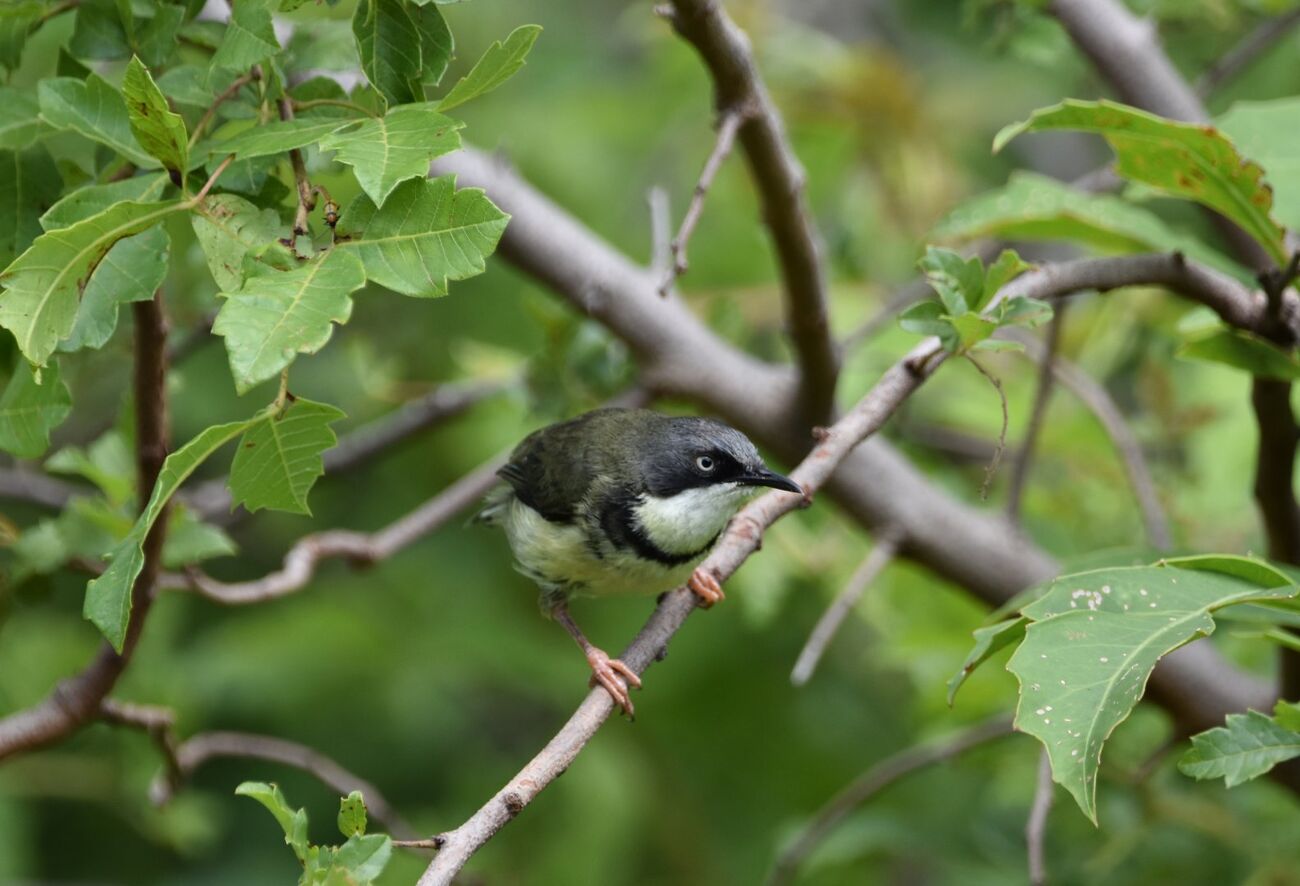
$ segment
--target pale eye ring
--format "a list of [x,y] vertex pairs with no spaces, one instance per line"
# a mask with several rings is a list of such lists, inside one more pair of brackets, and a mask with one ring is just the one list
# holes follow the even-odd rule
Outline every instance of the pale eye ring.
[[710,473],[716,468],[716,462],[710,455],[702,455],[696,458],[695,463],[696,467],[701,471],[705,473]]

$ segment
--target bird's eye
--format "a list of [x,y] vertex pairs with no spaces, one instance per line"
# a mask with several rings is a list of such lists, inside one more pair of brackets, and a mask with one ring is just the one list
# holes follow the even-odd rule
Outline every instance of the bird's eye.
[[713,471],[716,463],[713,458],[707,455],[701,455],[695,460],[696,467],[703,472],[708,473]]

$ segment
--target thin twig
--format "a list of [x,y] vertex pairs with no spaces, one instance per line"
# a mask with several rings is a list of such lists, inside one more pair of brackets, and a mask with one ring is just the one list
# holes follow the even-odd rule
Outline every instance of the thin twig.
[[913,772],[950,759],[978,746],[1013,733],[1011,718],[1004,714],[995,718],[964,729],[945,739],[909,747],[876,763],[831,799],[799,835],[777,858],[767,882],[768,886],[782,886],[793,881],[798,869],[810,855],[848,815],[881,791]]
[[1046,418],[1047,410],[1051,397],[1055,376],[1053,368],[1059,350],[1064,316],[1067,302],[1057,301],[1046,334],[1046,344],[1039,361],[1039,371],[1035,396],[1025,434],[1012,467],[1006,509],[1008,518],[1012,523],[1019,524],[1023,494],[1035,448]]
[[195,568],[182,575],[167,574],[161,585],[168,590],[192,590],[214,601],[229,605],[253,604],[292,593],[306,586],[323,560],[339,558],[366,565],[383,560],[436,529],[480,499],[497,482],[496,471],[505,459],[497,458],[468,474],[412,511],[377,532],[367,534],[348,530],[330,530],[307,535],[294,544],[285,555],[282,568],[255,580],[229,583],[214,579]]
[[[316,197],[306,171],[305,163],[300,149],[290,149],[289,155],[297,189],[297,208],[295,214],[293,230],[293,244],[297,237],[309,234],[309,216],[316,204]],[[292,99],[287,96],[281,96],[277,101],[280,118],[285,122],[294,120],[294,104]]]
[[1038,769],[1036,787],[1026,826],[1027,857],[1030,886],[1043,886],[1047,881],[1044,847],[1047,822],[1054,797],[1054,786],[1049,753],[1044,749],[1041,753]]
[[875,545],[815,626],[799,655],[791,674],[791,683],[796,686],[802,686],[811,678],[821,658],[846,617],[851,612],[867,589],[891,562],[897,552],[901,537],[901,533],[887,528],[877,536]]
[[746,34],[733,22],[717,0],[675,0],[662,12],[676,31],[699,52],[713,79],[716,109],[724,113],[729,109],[744,109],[745,116],[737,134],[762,203],[762,217],[772,236],[785,292],[786,321],[800,371],[798,407],[803,428],[826,423],[832,413],[841,357],[830,330],[826,274],[814,223],[806,202],[805,174],[788,141],[783,122],[766,89]]
[[710,188],[723,163],[733,148],[737,133],[746,116],[740,107],[725,109],[719,118],[715,143],[708,157],[693,191],[689,205],[677,234],[670,243],[671,263],[663,282],[659,289],[660,297],[667,297],[674,287],[678,278],[688,270],[687,246],[702,213],[704,202]]
[[668,273],[672,263],[671,248],[671,226],[669,196],[665,189],[656,185],[647,190],[646,198],[649,210],[651,230],[651,252],[648,266],[652,274],[659,276]]
[[970,354],[966,352],[965,357],[992,385],[998,395],[1001,409],[1002,423],[993,456],[985,471],[985,475],[979,491],[981,500],[987,499],[991,484],[999,466],[1005,449],[1009,422],[1009,410],[1006,395],[1001,381],[980,363]]
[[188,148],[192,149],[199,140],[205,129],[211,122],[221,105],[234,96],[246,85],[259,79],[261,74],[259,67],[237,78],[221,93],[216,96],[212,104],[198,121],[195,126],[188,143]]
[[235,154],[232,153],[225,157],[221,163],[214,170],[199,191],[188,203],[189,207],[194,207],[201,203],[224,172],[235,158]]
[[[1103,386],[1081,368],[1059,356],[1053,362],[1053,371],[1058,382],[1078,398],[1095,416],[1115,446],[1140,509],[1149,543],[1158,550],[1168,550],[1172,543],[1170,528],[1142,448],[1119,407]],[[1008,328],[1001,331],[999,335],[1025,345],[1025,357],[1036,362],[1041,361],[1045,349],[1039,340],[1026,331]]]
[[302,770],[342,796],[358,790],[362,793],[368,814],[394,836],[404,840],[413,839],[418,833],[393,807],[374,784],[354,774],[326,755],[306,745],[280,738],[241,732],[212,731],[195,735],[176,746],[174,752],[175,778],[165,773],[156,778],[150,787],[150,798],[157,805],[165,805],[184,782],[188,781],[203,764],[214,758],[239,758],[265,760]]
[[1252,65],[1289,34],[1300,22],[1300,9],[1294,9],[1260,23],[1205,71],[1195,82],[1195,91],[1203,99],[1211,95],[1232,79]]

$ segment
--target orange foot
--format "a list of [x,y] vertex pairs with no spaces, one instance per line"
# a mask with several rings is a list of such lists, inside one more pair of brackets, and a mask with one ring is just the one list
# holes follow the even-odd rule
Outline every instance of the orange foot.
[[712,573],[701,568],[697,568],[692,574],[687,583],[688,588],[697,595],[699,605],[703,608],[709,608],[725,599],[725,595],[720,584],[717,579]]
[[587,653],[587,660],[593,672],[589,685],[593,687],[598,684],[605,688],[616,704],[630,717],[634,717],[634,707],[629,694],[628,687],[641,688],[642,682],[636,673],[619,659],[612,659],[603,650],[593,647]]

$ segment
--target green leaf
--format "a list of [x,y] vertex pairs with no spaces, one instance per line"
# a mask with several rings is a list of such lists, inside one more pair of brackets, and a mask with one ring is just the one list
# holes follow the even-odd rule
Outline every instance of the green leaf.
[[[211,156],[224,158],[229,153],[241,158],[251,158],[282,154],[290,150],[314,144],[323,137],[346,124],[348,120],[331,117],[325,118],[298,119],[261,124],[242,121],[224,127],[211,139],[196,147],[196,154],[201,152]],[[232,129],[238,130],[237,135],[216,137]]]
[[20,458],[32,459],[41,456],[49,446],[50,432],[65,420],[71,409],[71,396],[59,376],[57,363],[53,363],[42,373],[39,383],[31,366],[20,357],[0,399],[0,449]]
[[360,196],[345,210],[337,230],[341,241],[334,250],[353,252],[360,258],[368,278],[399,293],[421,297],[446,295],[448,280],[463,280],[483,272],[485,258],[493,252],[510,217],[495,207],[480,188],[455,189],[454,176],[444,176],[437,179],[414,179],[401,183],[379,209],[365,194]]
[[160,2],[155,6],[156,11],[154,15],[143,19],[136,35],[135,50],[145,64],[152,66],[161,66],[170,58],[176,47],[177,36],[184,22],[186,13],[184,6],[166,2]]
[[328,425],[344,417],[344,413],[333,406],[296,398],[279,415],[269,415],[246,430],[237,450],[230,474],[230,485],[233,506],[241,504],[251,513],[263,508],[310,515],[307,497],[315,481],[325,472],[321,453],[335,445],[338,439]]
[[1288,381],[1300,380],[1300,363],[1292,353],[1253,333],[1235,328],[1221,327],[1218,331],[1182,344],[1176,353],[1180,358],[1216,363],[1244,370],[1258,377]]
[[143,542],[166,503],[185,480],[210,456],[222,446],[262,418],[260,414],[250,419],[209,427],[167,457],[148,502],[128,534],[109,554],[109,565],[103,573],[87,585],[83,615],[101,630],[115,650],[121,652],[130,618],[132,587],[144,564]]
[[1213,127],[1172,121],[1117,103],[1068,100],[1060,104],[1034,112],[1028,120],[1004,128],[994,139],[995,151],[1023,132],[1065,129],[1101,133],[1117,155],[1117,174],[1170,194],[1195,201],[1225,215],[1258,241],[1280,266],[1287,262],[1282,228],[1271,216],[1273,197],[1260,166],[1241,155],[1231,141]]
[[968,311],[960,316],[948,318],[952,326],[956,330],[963,348],[969,348],[985,340],[995,332],[998,327],[997,323],[972,311]]
[[1300,702],[1288,702],[1283,700],[1276,703],[1274,716],[1279,725],[1293,731],[1300,732]]
[[362,793],[358,791],[352,791],[348,796],[341,799],[338,817],[338,826],[341,833],[345,838],[365,834],[367,825],[367,812]]
[[134,473],[135,467],[133,457],[122,435],[114,430],[104,434],[86,449],[75,446],[66,447],[53,454],[45,463],[46,470],[56,473],[77,475],[87,479],[102,491],[109,503],[115,507],[124,505],[131,500],[135,493]]
[[987,267],[984,277],[984,281],[981,299],[975,309],[982,310],[1007,283],[1024,272],[1031,269],[1032,265],[1022,260],[1018,254],[1012,249],[1004,249],[993,263]]
[[125,102],[121,94],[97,74],[93,73],[83,81],[71,78],[59,77],[42,80],[38,86],[41,117],[54,129],[68,129],[107,146],[137,166],[144,168],[155,168],[159,165],[157,160],[140,148],[133,134]]
[[1030,621],[1024,639],[1006,666],[1021,682],[1016,727],[1038,738],[1048,751],[1054,779],[1068,789],[1087,816],[1096,823],[1096,783],[1103,745],[1115,727],[1128,716],[1144,691],[1148,677],[1160,658],[1198,637],[1210,635],[1216,627],[1211,612],[1234,603],[1287,599],[1296,595],[1297,588],[1264,588],[1219,572],[1160,566],[1116,568],[1064,576],[1052,582],[1043,596],[1022,610]]
[[182,507],[174,506],[170,513],[167,535],[162,552],[162,566],[167,569],[178,569],[213,558],[237,554],[237,547],[231,538],[219,527],[203,522],[190,511]]
[[54,162],[44,148],[37,147],[17,152],[0,151],[0,270],[10,264],[16,256],[25,251],[42,232],[40,222],[41,216],[58,197],[61,190],[59,174]]
[[1300,156],[1290,135],[1300,127],[1300,98],[1291,98],[1254,102],[1236,102],[1216,121],[1222,131],[1248,156],[1254,159],[1267,171],[1273,188],[1274,210],[1280,222],[1291,229],[1300,228]]
[[140,234],[122,240],[115,244],[99,264],[84,291],[72,331],[59,345],[59,351],[72,352],[85,348],[98,349],[108,341],[117,327],[119,306],[127,303],[151,300],[166,276],[170,258],[170,239],[163,225],[158,225]]
[[77,59],[98,60],[114,60],[126,58],[131,52],[130,42],[117,3],[112,0],[83,0],[76,9],[75,24],[68,46],[69,53]]
[[46,232],[66,227],[102,212],[115,204],[126,201],[147,202],[158,200],[169,183],[168,175],[161,173],[151,173],[104,184],[87,185],[71,192],[55,203],[40,217],[40,222]]
[[410,11],[413,17],[420,35],[422,66],[420,78],[424,85],[436,87],[446,72],[454,53],[454,38],[439,10],[434,5],[426,5]]
[[157,203],[121,202],[98,214],[67,227],[48,232],[40,237],[0,275],[0,283],[7,288],[0,296],[0,325],[14,333],[21,351],[34,365],[43,365],[58,343],[72,332],[80,295],[95,268],[116,242],[125,237],[141,232],[182,208],[183,204],[174,201]]
[[213,332],[224,337],[237,390],[242,394],[255,384],[273,377],[290,364],[297,353],[315,353],[329,340],[333,323],[346,323],[353,307],[350,294],[365,284],[365,274],[361,262],[348,251],[334,249],[311,262],[291,271],[271,271],[249,278],[240,291],[219,293],[226,300],[214,321]]
[[1297,580],[1280,568],[1258,558],[1224,554],[1210,554],[1168,558],[1162,560],[1163,564],[1179,568],[1213,572],[1238,578],[1264,588],[1286,587],[1297,584]]
[[268,0],[232,0],[230,18],[221,43],[212,59],[213,66],[242,72],[279,52],[280,47],[273,28],[271,6]]
[[381,874],[391,857],[392,851],[391,838],[383,834],[353,835],[336,852],[333,861],[335,867],[341,868],[351,874],[351,878],[340,882],[356,882],[360,884],[368,884]]
[[358,182],[376,206],[382,206],[395,187],[406,179],[427,177],[432,159],[460,148],[459,130],[463,124],[439,113],[432,102],[394,107],[382,118],[361,121],[326,135],[320,141],[321,150],[337,151],[336,160],[353,167]]
[[352,26],[363,70],[367,78],[391,106],[424,101],[420,80],[422,67],[420,33],[401,0],[359,0],[352,22]]
[[922,335],[931,335],[939,337],[946,350],[954,350],[959,342],[958,335],[951,322],[944,313],[942,305],[935,301],[926,301],[911,306],[900,315],[899,326],[906,331]]
[[269,249],[279,249],[279,239],[288,233],[275,210],[259,208],[247,200],[234,194],[209,195],[198,206],[191,220],[196,237],[205,254],[210,271],[219,288],[227,292],[239,291],[247,276],[245,265],[247,259],[256,260]]
[[998,325],[1013,324],[1027,326],[1036,326],[1046,322],[1051,319],[1053,312],[1052,306],[1044,301],[1024,296],[1017,296],[1000,303],[995,314]]
[[1252,710],[1242,714],[1228,714],[1224,727],[1216,727],[1191,737],[1192,746],[1177,763],[1181,772],[1199,780],[1224,777],[1226,787],[1233,787],[1262,775],[1279,763],[1300,756],[1300,733],[1287,728],[1265,714]]
[[182,186],[185,173],[188,168],[188,135],[185,123],[181,116],[171,111],[166,99],[142,62],[134,55],[127,67],[122,89],[127,108],[131,129],[138,143],[172,173],[172,180],[178,187]]
[[5,87],[0,87],[0,149],[17,150],[26,148],[33,144],[48,128],[39,117],[39,104],[35,95],[28,91]]
[[0,65],[12,72],[19,65],[23,49],[26,44],[29,32],[38,25],[46,11],[45,5],[35,0],[18,1],[0,5]]
[[445,111],[478,97],[499,87],[524,65],[526,57],[542,30],[538,25],[526,25],[517,28],[502,42],[498,41],[493,43],[465,77],[461,78],[439,102],[439,109]]
[[1023,638],[1027,621],[1023,616],[1018,616],[976,629],[973,633],[975,641],[974,645],[964,661],[961,668],[947,683],[947,704],[952,707],[957,691],[976,668],[1002,649],[1019,642]]
[[951,250],[930,246],[917,264],[938,295],[947,313],[952,316],[963,315],[981,300],[984,288],[984,270],[979,258],[966,259]]
[[305,809],[291,809],[282,793],[277,785],[257,782],[243,782],[235,790],[236,795],[249,797],[257,801],[269,810],[284,831],[286,843],[292,847],[295,854],[301,862],[306,862],[308,853],[307,827],[308,823]]

